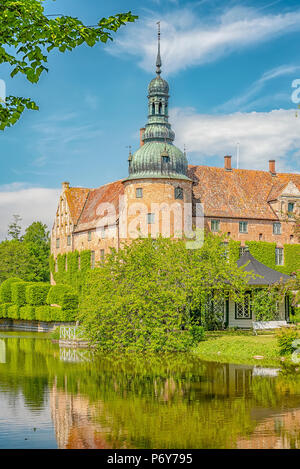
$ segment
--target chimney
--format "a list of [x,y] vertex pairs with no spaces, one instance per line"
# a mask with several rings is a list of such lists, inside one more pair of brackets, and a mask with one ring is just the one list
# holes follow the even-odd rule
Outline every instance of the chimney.
[[62,190],[64,191],[68,189],[69,189],[70,185],[70,183],[68,182],[62,182]]
[[143,136],[144,136],[145,128],[141,128],[140,131],[140,147],[144,145]]
[[228,155],[224,156],[224,166],[226,171],[232,171],[231,160],[232,157]]
[[271,175],[275,176],[276,174],[275,160],[269,160],[269,171],[271,174]]

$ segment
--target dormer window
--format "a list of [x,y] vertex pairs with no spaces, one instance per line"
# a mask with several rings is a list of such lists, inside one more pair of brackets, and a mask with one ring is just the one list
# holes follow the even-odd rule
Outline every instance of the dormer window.
[[165,163],[169,163],[170,159],[171,158],[167,155],[162,155],[162,162]]

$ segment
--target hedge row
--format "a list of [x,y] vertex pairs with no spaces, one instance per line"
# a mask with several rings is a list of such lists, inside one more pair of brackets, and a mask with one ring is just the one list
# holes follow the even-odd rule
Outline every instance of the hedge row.
[[1,284],[0,289],[0,318],[21,319],[28,320],[51,321],[75,321],[78,308],[78,296],[68,285],[59,285],[51,286],[51,284],[26,282],[17,278],[10,278]]
[[52,307],[47,305],[37,306],[26,305],[20,307],[11,303],[2,303],[0,306],[0,317],[3,318],[13,319],[28,320],[35,320],[49,322],[72,322],[76,320],[76,311],[67,310],[63,310],[60,306]]

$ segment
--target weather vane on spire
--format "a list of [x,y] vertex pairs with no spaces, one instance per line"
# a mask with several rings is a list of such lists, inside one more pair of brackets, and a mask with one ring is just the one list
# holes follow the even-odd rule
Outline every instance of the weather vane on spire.
[[160,47],[160,39],[161,35],[160,30],[160,21],[157,22],[158,28],[158,50],[156,64],[156,74],[159,76],[161,73],[161,68],[162,62],[161,64]]

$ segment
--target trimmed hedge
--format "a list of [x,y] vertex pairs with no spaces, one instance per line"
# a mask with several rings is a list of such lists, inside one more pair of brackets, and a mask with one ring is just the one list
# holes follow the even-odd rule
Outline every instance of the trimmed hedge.
[[67,286],[69,285],[59,284],[61,285],[57,285],[51,286],[47,296],[47,304],[50,305],[58,305],[62,306],[63,300],[65,295],[69,293],[74,293],[71,287]]
[[13,283],[18,282],[22,282],[22,279],[15,277],[11,277],[3,282],[0,287],[0,303],[10,303],[12,300],[12,295],[11,288]]
[[11,297],[12,303],[17,305],[21,307],[25,305],[26,303],[26,287],[31,284],[23,281],[19,281],[21,282],[15,282],[11,284]]
[[49,306],[47,305],[43,305],[41,306],[37,306],[35,309],[35,318],[37,319],[35,320],[48,322],[52,320],[51,317],[51,310]]
[[26,300],[29,305],[36,306],[41,306],[46,304],[46,301],[49,290],[51,286],[50,284],[42,283],[34,283],[36,284],[31,284],[27,286],[26,291]]
[[12,305],[8,307],[7,312],[7,318],[12,319],[20,319],[19,312],[20,309],[18,305]]
[[0,318],[7,318],[8,310],[9,307],[13,305],[10,303],[1,303],[0,306]]
[[36,319],[35,312],[35,307],[30,305],[25,305],[20,308],[20,312],[19,313],[20,319],[25,320],[34,320]]

